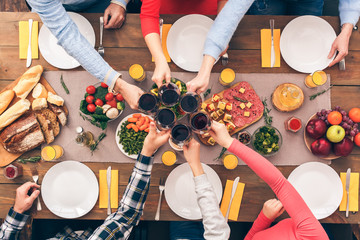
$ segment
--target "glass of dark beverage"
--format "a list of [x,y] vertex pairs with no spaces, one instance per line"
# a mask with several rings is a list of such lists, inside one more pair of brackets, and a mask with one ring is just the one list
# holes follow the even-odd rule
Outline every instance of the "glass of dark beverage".
[[209,115],[206,112],[200,111],[191,115],[190,120],[191,127],[194,131],[195,132],[199,134],[203,134],[207,132],[211,127],[211,119]]
[[173,106],[178,103],[180,96],[180,91],[177,85],[171,82],[166,85],[162,85],[159,90],[159,94],[160,100],[165,106],[169,107]]
[[180,97],[180,107],[183,112],[188,113],[192,113],[198,111],[199,108],[202,102],[202,101],[201,97],[197,94],[192,92],[188,92]]
[[155,114],[158,109],[159,105],[159,103],[158,99],[154,94],[150,93],[145,93],[140,97],[138,102],[139,110],[146,114],[150,114],[151,115]]
[[192,131],[190,127],[186,125],[182,124],[177,124],[172,128],[171,133],[171,137],[169,140],[170,145],[176,150],[181,151],[183,148],[183,146],[189,143],[192,137]]
[[155,117],[155,121],[156,125],[159,130],[165,130],[170,129],[175,125],[176,121],[176,116],[174,112],[170,109],[166,108],[161,108],[163,109],[158,110]]

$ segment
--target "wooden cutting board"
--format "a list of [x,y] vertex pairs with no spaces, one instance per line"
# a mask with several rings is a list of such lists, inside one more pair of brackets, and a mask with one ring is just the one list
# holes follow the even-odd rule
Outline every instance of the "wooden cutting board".
[[[18,154],[10,153],[4,149],[3,145],[1,143],[0,145],[0,167],[3,167],[9,164],[15,160],[23,154],[23,153]],[[42,75],[39,82],[44,85],[48,92],[56,93],[49,83],[46,80]],[[13,89],[15,86],[19,81],[21,77],[20,75],[20,77],[7,86],[3,89],[2,89],[0,93],[6,90]],[[21,99],[15,96],[8,108]],[[32,94],[32,90],[28,95],[27,99],[32,103],[33,99]],[[64,109],[66,112],[68,111],[66,107],[64,105]]]

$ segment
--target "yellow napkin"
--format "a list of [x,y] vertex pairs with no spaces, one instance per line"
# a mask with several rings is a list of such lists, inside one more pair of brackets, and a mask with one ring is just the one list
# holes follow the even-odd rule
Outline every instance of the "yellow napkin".
[[[107,208],[108,204],[108,191],[106,173],[107,175],[107,170],[99,170],[99,208]],[[111,208],[118,208],[118,170],[111,170],[111,193],[110,191],[111,199]]]
[[[357,212],[359,209],[359,173],[351,173],[350,177],[349,196],[349,211],[352,212]],[[339,211],[346,211],[347,196],[346,189],[346,173],[341,171],[340,176],[343,186],[343,197],[339,207]]]
[[[261,51],[262,67],[271,67],[271,30],[269,29],[261,29]],[[280,29],[274,29],[274,47],[276,59],[275,57],[275,63],[274,67],[280,67]]]
[[[22,59],[26,59],[27,57],[27,53],[29,41],[29,26],[28,21],[20,21],[19,24],[19,58]],[[38,21],[33,21],[32,32],[32,39],[31,43],[32,55],[32,59],[38,59]]]
[[[229,219],[235,221],[237,221],[241,203],[244,191],[245,184],[240,182],[239,182],[237,186],[237,188],[231,204],[229,215]],[[224,217],[226,216],[226,212],[227,212],[230,201],[233,183],[235,181],[229,180],[227,180],[222,200],[220,209]]]
[[[168,33],[172,25],[173,24],[163,24],[162,33],[162,46],[163,52],[166,58],[167,62],[171,62],[171,60],[168,52],[166,43],[167,39]],[[154,58],[152,58],[152,62],[154,62]]]

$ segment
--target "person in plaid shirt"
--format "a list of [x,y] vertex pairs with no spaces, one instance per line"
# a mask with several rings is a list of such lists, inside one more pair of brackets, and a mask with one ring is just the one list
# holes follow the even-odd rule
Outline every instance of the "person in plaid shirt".
[[[88,239],[94,240],[97,239],[107,240],[114,239],[127,239],[133,227],[137,225],[140,220],[150,184],[150,179],[153,162],[153,154],[158,148],[168,141],[170,132],[168,131],[157,132],[155,124],[151,122],[149,133],[145,139],[143,148],[136,162],[128,184],[120,203],[117,211],[107,217],[102,225],[97,228]],[[30,209],[34,201],[40,193],[39,186],[34,183],[28,182],[18,188],[16,192],[16,197],[14,207],[10,209],[5,221],[1,226],[0,233],[0,239],[17,239],[19,233],[26,223],[29,216],[25,212]],[[65,239],[85,239],[74,235]],[[51,239],[64,239],[61,233]],[[35,189],[29,197],[28,195],[30,189]]]

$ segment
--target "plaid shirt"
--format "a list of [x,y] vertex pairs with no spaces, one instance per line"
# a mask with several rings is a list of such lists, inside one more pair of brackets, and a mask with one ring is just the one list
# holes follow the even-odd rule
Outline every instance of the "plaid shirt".
[[[128,238],[133,227],[137,225],[140,220],[150,184],[150,179],[153,162],[153,158],[144,156],[139,154],[138,158],[131,175],[127,187],[121,200],[117,211],[107,217],[102,225],[97,228],[89,238],[92,240],[99,239],[103,240],[118,239],[126,239]],[[11,208],[0,230],[0,239],[17,239],[19,233],[26,223],[29,216],[24,214],[17,213]],[[65,238],[63,234],[59,234],[52,239],[72,239],[70,238]]]

